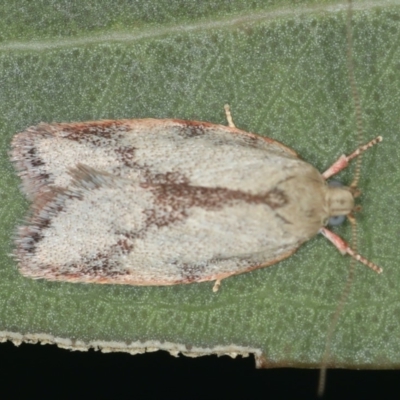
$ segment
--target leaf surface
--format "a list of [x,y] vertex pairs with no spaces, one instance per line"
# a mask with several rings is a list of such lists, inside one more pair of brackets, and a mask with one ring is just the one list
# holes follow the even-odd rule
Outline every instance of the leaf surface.
[[[323,172],[340,154],[352,152],[357,145],[354,111],[346,62],[346,1],[176,1],[139,1],[33,2],[21,0],[0,5],[0,14],[7,18],[0,30],[0,122],[1,180],[0,330],[2,339],[49,342],[72,348],[97,347],[134,352],[150,347],[195,354],[222,353],[255,353],[260,366],[319,366],[324,349],[326,334],[345,284],[350,262],[321,237],[312,239],[290,258],[274,266],[225,280],[219,292],[212,293],[212,282],[168,287],[139,287],[61,283],[31,280],[20,276],[10,255],[15,227],[20,224],[29,206],[18,189],[19,182],[7,155],[13,134],[42,121],[60,122],[143,117],[192,119],[225,124],[223,105],[229,102],[237,127],[277,139],[298,152],[303,158]],[[355,73],[362,103],[366,140],[382,134],[383,143],[365,154],[360,185],[363,195],[359,201],[363,209],[359,216],[359,252],[385,269],[381,276],[357,264],[353,287],[332,338],[331,364],[343,367],[392,368],[400,365],[400,303],[397,241],[400,235],[399,158],[398,134],[400,101],[400,4],[395,1],[357,1],[353,17]],[[347,224],[334,230],[350,239],[350,229]],[[351,168],[338,177],[345,183],[351,182],[352,172]]]

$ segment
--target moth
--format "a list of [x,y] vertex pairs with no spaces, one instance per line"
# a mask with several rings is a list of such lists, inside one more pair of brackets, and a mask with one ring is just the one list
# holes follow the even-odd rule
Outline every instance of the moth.
[[349,156],[343,156],[322,174],[310,164],[300,159],[294,151],[275,140],[243,131],[235,127],[228,106],[225,106],[229,127],[205,122],[164,119],[107,120],[75,123],[38,124],[13,137],[11,158],[22,180],[22,190],[32,202],[31,210],[23,226],[18,229],[15,254],[20,272],[27,277],[60,281],[139,285],[172,285],[215,280],[214,290],[218,289],[221,279],[271,265],[292,255],[300,245],[319,233],[328,238],[343,254],[347,253],[379,273],[382,269],[353,251],[345,241],[326,228],[331,217],[351,214],[354,207],[355,190],[345,186],[329,185],[326,180],[346,166],[350,160],[380,141],[379,137],[359,148]]

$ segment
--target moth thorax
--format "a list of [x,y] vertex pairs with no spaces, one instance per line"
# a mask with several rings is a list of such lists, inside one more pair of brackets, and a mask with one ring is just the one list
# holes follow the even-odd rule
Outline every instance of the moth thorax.
[[327,197],[327,203],[329,207],[329,213],[330,217],[345,215],[350,214],[354,207],[354,198],[350,188],[345,186],[336,187],[334,186],[328,186]]

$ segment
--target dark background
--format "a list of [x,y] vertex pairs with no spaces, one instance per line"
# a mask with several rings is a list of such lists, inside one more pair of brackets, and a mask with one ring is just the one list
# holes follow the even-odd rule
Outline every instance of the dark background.
[[[113,399],[127,398],[182,399],[228,398],[277,399],[303,398],[308,399],[316,398],[318,370],[287,369],[255,370],[253,357],[232,359],[226,356],[222,357],[211,356],[194,359],[181,356],[176,358],[163,351],[132,356],[124,353],[105,354],[93,351],[85,352],[76,352],[60,349],[53,345],[34,345],[24,344],[18,347],[10,343],[2,343],[0,347],[0,398],[58,399],[64,398]],[[341,398],[362,399],[375,398],[383,399],[398,398],[400,391],[400,371],[365,371],[329,370],[327,386],[323,399],[336,399]]]

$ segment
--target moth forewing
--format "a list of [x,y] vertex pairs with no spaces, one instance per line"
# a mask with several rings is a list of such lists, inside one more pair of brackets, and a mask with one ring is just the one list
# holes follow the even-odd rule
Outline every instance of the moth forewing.
[[[16,254],[20,270],[25,276],[65,281],[141,285],[165,285],[220,280],[224,278],[276,263],[294,252],[303,243],[317,234],[332,216],[349,213],[353,207],[353,196],[347,187],[328,187],[324,177],[312,166],[299,158],[296,153],[276,141],[230,127],[194,121],[144,119],[140,120],[96,121],[72,124],[41,124],[16,135],[13,141],[12,157],[23,180],[23,189],[33,200],[31,217],[19,231]],[[339,249],[352,255],[351,250]]]
[[[275,141],[235,129],[207,123],[166,120],[127,120],[69,124],[32,128],[17,135],[13,142],[13,158],[25,182],[23,187],[33,199],[33,215],[26,226],[21,229],[16,252],[22,274],[37,278],[106,283],[127,283],[137,285],[163,285],[217,280],[274,263],[292,254],[300,244],[317,233],[327,211],[322,206],[326,185],[317,170],[297,157],[294,152]],[[54,168],[54,153],[62,149],[66,161]],[[87,160],[90,166],[80,166],[83,154],[92,154]],[[221,154],[234,158],[236,167],[233,171],[230,164]],[[107,141],[106,149],[98,152],[97,143]],[[314,195],[305,189],[309,183],[316,187]],[[115,156],[113,162],[103,162],[112,152]],[[72,148],[63,144],[72,141]],[[36,158],[27,160],[27,153]],[[203,165],[200,171],[197,167],[200,161]],[[65,237],[67,227],[71,233]]]

